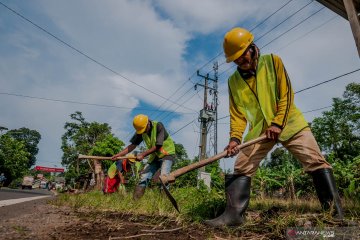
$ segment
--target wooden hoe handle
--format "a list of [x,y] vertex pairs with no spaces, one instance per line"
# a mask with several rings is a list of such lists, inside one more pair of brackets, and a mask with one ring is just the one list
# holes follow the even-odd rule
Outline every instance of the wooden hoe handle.
[[[88,159],[105,160],[112,160],[112,157],[95,156],[92,156],[79,154],[78,159]],[[130,156],[120,156],[122,157],[117,157],[116,160],[123,159],[136,159],[135,155],[134,157]]]
[[[218,160],[223,158],[227,156],[227,152],[226,150],[218,154],[207,159],[205,159],[200,161],[178,169],[172,172],[168,175],[164,175],[160,176],[161,180],[165,183],[174,182],[176,178],[188,172],[199,168],[207,165]],[[236,149],[239,150],[264,140],[268,138],[264,135],[253,140],[247,142],[243,144],[236,146]]]

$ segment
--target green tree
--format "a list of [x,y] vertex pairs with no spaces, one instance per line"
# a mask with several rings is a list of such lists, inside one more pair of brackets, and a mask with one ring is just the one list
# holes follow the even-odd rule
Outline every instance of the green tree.
[[[209,173],[210,173],[211,179],[211,183],[212,187],[216,190],[223,190],[224,186],[224,181],[225,179],[222,170],[219,165],[219,161],[215,161],[215,162],[205,166],[205,171]],[[177,178],[175,182],[174,186],[181,188],[186,187],[196,187],[198,184],[198,170],[194,170],[192,171],[187,173]],[[175,163],[172,168],[172,171],[189,165],[193,163],[198,161],[198,157],[196,157],[192,160],[188,159],[182,159],[177,157],[177,159]],[[182,155],[187,157],[187,155],[186,150],[185,150],[181,144],[180,144],[182,148],[181,147],[181,151],[183,151],[184,155]],[[175,148],[177,148],[178,144],[177,145],[176,143]]]
[[[174,186],[179,188],[188,187],[196,187],[197,185],[197,179],[198,175],[197,171],[191,171],[177,178],[174,184]],[[192,163],[193,162],[189,159],[183,159],[185,160],[177,161],[176,161],[172,168],[172,171],[176,171],[175,170],[186,166]]]
[[14,180],[14,179],[22,177],[28,171],[29,159],[31,155],[29,152],[27,152],[25,144],[21,141],[19,141],[5,134],[5,135],[0,136],[0,166],[1,172],[5,173],[6,177],[10,180]]
[[176,161],[182,161],[188,159],[188,155],[183,145],[178,143],[175,143],[175,147]]
[[30,153],[29,161],[28,164],[28,168],[36,164],[36,156],[37,155],[39,150],[38,146],[39,142],[41,139],[41,135],[38,131],[29,129],[24,127],[23,128],[10,130],[5,134],[19,141],[22,141],[25,147],[26,151]]
[[285,189],[285,195],[293,199],[294,199],[307,193],[312,192],[311,189],[312,185],[310,177],[303,171],[301,163],[288,151],[284,148],[276,148],[271,154],[270,161],[263,165],[271,171],[265,171],[261,174],[262,179],[266,179],[266,189],[268,193],[272,193],[280,188]]
[[0,136],[2,133],[2,131],[7,131],[8,129],[8,128],[1,126],[0,127]]
[[360,154],[360,84],[352,83],[347,86],[342,99],[338,98],[333,99],[332,109],[323,113],[322,117],[315,118],[311,124],[313,133],[319,144],[322,150],[328,154],[333,154],[336,161],[338,160],[345,161],[348,159],[352,159]]
[[[113,134],[108,134],[103,140],[99,141],[98,140],[89,152],[90,155],[99,156],[112,156],[119,152],[121,150],[122,150],[125,144],[120,140],[112,135]],[[110,161],[102,161],[102,164],[105,169],[108,169],[113,162],[113,161],[108,160]]]
[[[186,150],[182,144],[175,143],[175,149],[176,157],[175,162],[172,167],[172,171],[186,166],[192,163],[192,162],[188,157]],[[175,187],[180,187],[178,188],[187,187],[193,187],[197,186],[197,171],[192,171],[190,172],[177,178],[174,184]]]
[[334,155],[328,156],[329,161],[334,162],[332,165],[335,177],[340,194],[341,195],[346,197],[350,199],[360,201],[360,155],[351,160],[345,161],[333,161]]
[[[89,155],[91,151],[96,145],[96,144],[101,145],[99,142],[104,141],[108,135],[111,135],[111,127],[107,123],[87,122],[82,115],[82,113],[78,111],[70,115],[72,122],[66,122],[64,127],[66,131],[62,137],[62,144],[61,149],[63,150],[62,165],[69,167],[75,168],[77,161],[78,154],[84,154]],[[88,166],[86,162],[83,161],[79,163],[79,169],[81,173],[88,173]]]
[[282,187],[283,183],[276,178],[278,178],[278,174],[277,172],[272,170],[271,168],[263,166],[260,166],[256,172],[255,176],[253,178],[253,185],[252,190],[258,197],[259,195],[261,199],[264,199],[266,195],[271,195],[271,194],[274,190]]

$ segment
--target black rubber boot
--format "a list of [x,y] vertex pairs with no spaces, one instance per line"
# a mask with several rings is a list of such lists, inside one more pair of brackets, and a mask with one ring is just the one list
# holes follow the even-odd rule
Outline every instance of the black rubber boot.
[[144,195],[145,191],[145,187],[141,186],[136,186],[135,190],[134,191],[133,198],[135,201],[138,200]]
[[333,216],[341,221],[344,217],[340,199],[335,182],[333,174],[332,169],[329,169],[325,168],[323,169],[319,169],[310,173],[312,176],[316,191],[320,202],[324,210],[328,210],[332,207],[334,207],[336,212],[337,213]]
[[242,224],[244,222],[245,218],[244,214],[249,204],[250,196],[250,192],[251,178],[246,176],[240,175],[226,175],[225,180],[225,188],[226,198],[227,204],[224,212],[220,216],[216,218],[211,220],[207,220],[204,222],[205,224],[213,227],[230,226],[234,226]]

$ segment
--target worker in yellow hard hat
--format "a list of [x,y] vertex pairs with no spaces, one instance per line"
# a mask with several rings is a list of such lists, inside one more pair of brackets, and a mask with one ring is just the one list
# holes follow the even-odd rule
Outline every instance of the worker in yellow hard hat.
[[[225,186],[227,205],[223,214],[216,218],[205,222],[209,225],[215,227],[226,225],[238,225],[244,222],[244,215],[249,203],[251,178],[255,173],[260,163],[278,141],[301,162],[306,172],[312,175],[314,184],[320,201],[325,210],[334,205],[338,218],[343,219],[343,211],[330,164],[325,160],[311,131],[308,124],[300,110],[294,105],[294,93],[286,70],[280,57],[273,54],[261,55],[259,49],[254,42],[254,35],[246,29],[237,27],[230,30],[224,35],[223,47],[227,63],[235,63],[237,68],[228,80],[229,95],[230,133],[229,143],[225,149],[230,157],[237,155],[234,167],[234,174],[227,175]],[[235,147],[243,142],[256,138],[263,134],[267,135],[267,140],[253,145],[238,151]],[[244,138],[243,134],[248,124],[249,130]]]
[[172,139],[161,122],[150,120],[147,115],[139,114],[133,118],[133,125],[136,132],[130,140],[131,144],[117,154],[113,156],[113,159],[127,154],[131,152],[143,141],[144,141],[147,147],[146,151],[136,155],[137,161],[142,161],[145,157],[149,156],[149,157],[140,177],[140,181],[134,192],[134,199],[136,200],[142,197],[149,182],[158,169],[161,169],[161,175],[168,175],[175,159],[175,146]]

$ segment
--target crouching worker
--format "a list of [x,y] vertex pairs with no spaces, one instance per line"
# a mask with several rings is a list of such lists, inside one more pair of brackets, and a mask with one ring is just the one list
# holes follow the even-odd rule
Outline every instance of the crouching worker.
[[[249,204],[251,180],[261,162],[278,141],[302,163],[304,170],[312,176],[317,194],[323,209],[328,210],[333,207],[339,219],[343,219],[343,213],[331,166],[322,155],[317,143],[302,113],[294,104],[294,93],[287,73],[280,57],[272,54],[260,55],[259,48],[253,43],[254,37],[252,33],[242,28],[235,28],[225,34],[223,46],[227,64],[233,61],[237,66],[237,70],[228,78],[230,123],[230,134],[229,143],[225,148],[229,156],[237,156],[234,168],[234,174],[226,176],[225,188],[227,203],[224,213],[217,218],[204,222],[210,226],[217,227],[227,225],[238,225],[243,223],[246,210]],[[253,145],[243,149],[239,152],[236,148],[242,141],[247,124],[250,126],[249,131],[244,138],[244,142],[251,140],[263,134],[267,135],[268,140]]]
[[131,144],[117,154],[113,156],[113,159],[127,154],[131,152],[143,141],[145,142],[147,149],[146,151],[141,153],[136,156],[136,161],[142,161],[145,157],[149,156],[148,160],[141,174],[139,184],[136,186],[133,197],[135,201],[139,199],[145,194],[145,190],[156,171],[161,169],[161,175],[168,175],[175,159],[175,146],[173,141],[161,122],[157,122],[149,119],[146,115],[141,114],[134,117],[133,121],[133,125],[136,131],[136,132],[130,140]]
[[104,185],[103,190],[104,194],[117,192],[121,186],[124,186],[126,182],[125,177],[124,175],[128,172],[129,172],[131,168],[131,164],[135,162],[135,156],[131,154],[128,155],[129,158],[122,159],[115,162],[110,166],[107,172],[107,176],[104,181]]

